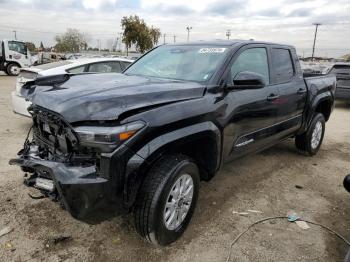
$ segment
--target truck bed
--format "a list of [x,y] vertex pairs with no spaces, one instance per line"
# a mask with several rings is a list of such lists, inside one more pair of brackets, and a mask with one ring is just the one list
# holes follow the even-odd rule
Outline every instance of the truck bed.
[[312,95],[316,95],[325,92],[330,91],[334,97],[334,92],[335,94],[337,80],[335,75],[331,75],[327,74],[328,75],[322,74],[304,74],[304,80],[307,87],[307,88]]

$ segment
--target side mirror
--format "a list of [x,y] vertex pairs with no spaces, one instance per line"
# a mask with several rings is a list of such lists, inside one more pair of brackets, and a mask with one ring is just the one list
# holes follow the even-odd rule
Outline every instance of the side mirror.
[[233,85],[229,88],[232,89],[257,89],[265,87],[266,83],[264,77],[260,74],[248,71],[245,71],[238,73],[233,80]]

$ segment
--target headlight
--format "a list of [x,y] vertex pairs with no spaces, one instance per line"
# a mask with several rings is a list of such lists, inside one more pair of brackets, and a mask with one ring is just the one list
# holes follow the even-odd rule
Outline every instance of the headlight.
[[96,148],[103,152],[112,152],[116,148],[123,142],[127,140],[137,133],[141,129],[146,125],[142,122],[133,122],[120,126],[79,126],[74,129],[77,134],[78,134],[81,146],[84,146]]

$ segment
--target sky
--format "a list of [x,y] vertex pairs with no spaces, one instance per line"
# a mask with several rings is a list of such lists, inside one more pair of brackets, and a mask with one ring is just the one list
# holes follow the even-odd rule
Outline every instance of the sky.
[[[123,16],[138,15],[150,26],[158,27],[165,36],[166,43],[173,43],[175,34],[177,42],[185,42],[187,38],[186,26],[192,27],[190,34],[190,41],[201,40],[226,39],[226,31],[231,29],[231,39],[250,39],[290,44],[297,47],[299,55],[310,56],[313,42],[315,27],[313,23],[317,22],[322,24],[319,28],[316,46],[316,55],[332,57],[339,57],[350,52],[350,0],[272,0],[268,1],[258,0],[176,0],[170,1],[150,0],[10,0],[0,0],[0,39],[7,38],[14,38],[13,29],[17,31],[17,38],[26,41],[31,41],[38,45],[42,40],[45,46],[51,46],[55,43],[54,38],[57,34],[61,34],[68,28],[75,28],[89,35],[89,45],[96,48],[100,42],[102,48],[109,48],[122,30],[119,22]],[[159,42],[164,43],[163,35]]]

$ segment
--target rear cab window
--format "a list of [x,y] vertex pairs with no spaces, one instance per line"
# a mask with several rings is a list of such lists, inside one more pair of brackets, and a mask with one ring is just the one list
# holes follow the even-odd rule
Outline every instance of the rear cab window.
[[272,80],[274,84],[276,84],[285,83],[291,81],[295,74],[295,70],[293,64],[291,53],[289,49],[281,48],[272,48],[271,50],[272,68]]

